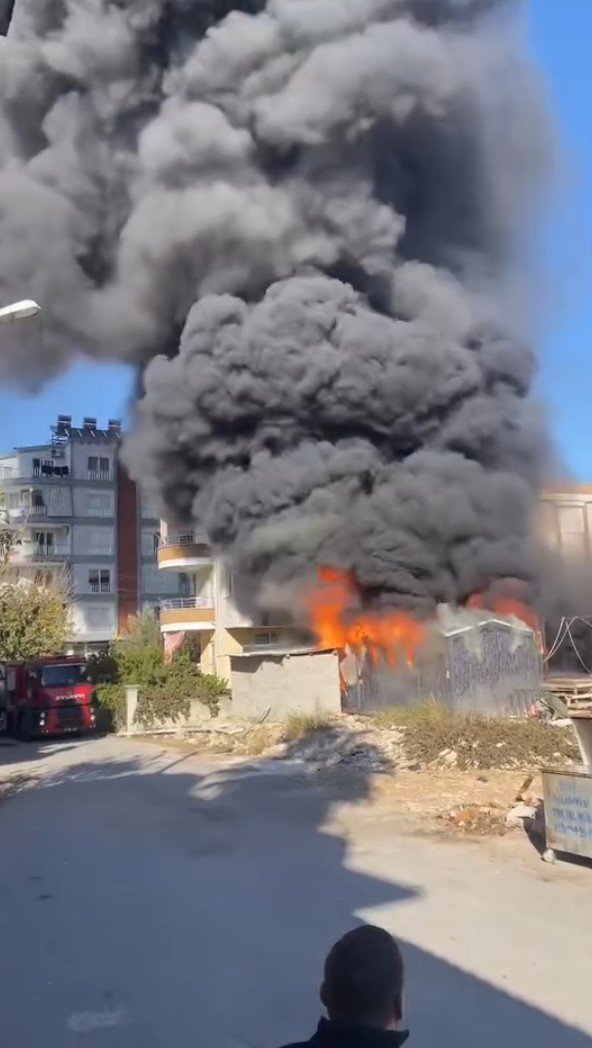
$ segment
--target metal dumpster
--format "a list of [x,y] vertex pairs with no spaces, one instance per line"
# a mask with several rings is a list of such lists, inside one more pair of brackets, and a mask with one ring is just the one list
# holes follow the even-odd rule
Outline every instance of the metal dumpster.
[[546,850],[544,855],[545,861],[554,862],[556,851],[592,859],[592,711],[573,713],[570,718],[574,726],[584,764],[559,770],[543,768],[542,772],[546,833]]
[[546,838],[546,851],[544,857],[547,861],[554,861],[556,851],[592,859],[592,768],[581,766],[560,771],[543,768],[543,789],[545,812]]

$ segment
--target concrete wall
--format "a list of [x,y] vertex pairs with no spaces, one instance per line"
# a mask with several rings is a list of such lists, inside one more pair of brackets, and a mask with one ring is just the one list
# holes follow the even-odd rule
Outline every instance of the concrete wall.
[[235,716],[247,719],[259,719],[268,714],[268,720],[282,721],[294,713],[309,714],[321,713],[335,714],[341,711],[341,698],[338,657],[334,651],[302,654],[261,654],[231,657],[232,711]]

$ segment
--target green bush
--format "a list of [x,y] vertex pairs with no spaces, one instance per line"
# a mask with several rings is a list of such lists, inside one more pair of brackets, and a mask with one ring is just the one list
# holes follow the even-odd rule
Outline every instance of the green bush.
[[216,715],[219,699],[228,692],[226,683],[217,677],[202,674],[197,665],[194,644],[189,640],[177,651],[171,662],[165,662],[163,641],[156,619],[147,612],[132,621],[128,635],[114,643],[106,652],[101,652],[89,659],[89,674],[96,683],[99,704],[114,727],[120,727],[125,721],[125,684],[138,685],[138,704],[135,721],[145,728],[149,728],[162,721],[175,721],[188,716],[192,700],[197,700],[209,707],[212,716]]

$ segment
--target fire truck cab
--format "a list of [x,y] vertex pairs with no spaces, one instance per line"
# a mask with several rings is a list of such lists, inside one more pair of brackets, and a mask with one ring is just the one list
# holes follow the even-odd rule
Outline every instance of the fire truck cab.
[[25,739],[69,732],[92,732],[96,726],[95,695],[94,688],[88,679],[85,660],[75,656],[50,656],[32,660],[0,663],[0,728]]

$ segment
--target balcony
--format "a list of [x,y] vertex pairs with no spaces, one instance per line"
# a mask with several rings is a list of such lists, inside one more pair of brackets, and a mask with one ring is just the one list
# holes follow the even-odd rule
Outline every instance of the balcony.
[[24,484],[34,481],[63,481],[70,478],[70,466],[62,464],[47,463],[39,466],[34,465],[30,468],[25,470],[17,467],[8,467],[4,466],[0,467],[0,481],[5,480],[17,481]]
[[110,471],[98,470],[87,470],[86,472],[85,479],[92,481],[110,482],[112,480]]
[[160,624],[162,632],[213,630],[215,626],[215,614],[212,596],[193,596],[161,601],[160,617]]
[[70,476],[70,469],[68,465],[48,464],[32,467],[31,475],[34,479],[49,480],[61,480]]
[[61,561],[67,559],[70,555],[70,547],[65,543],[46,544],[38,543],[36,544],[25,544],[16,547],[11,556],[11,563],[18,565],[34,564],[41,562]]
[[44,504],[35,504],[37,505],[23,506],[15,508],[9,507],[8,512],[10,520],[18,522],[25,522],[32,518],[36,518],[49,516],[48,506]]
[[185,533],[178,535],[171,535],[161,540],[157,549],[157,559],[158,567],[162,569],[185,569],[191,567],[208,567],[214,564],[210,548],[204,536],[196,533]]

